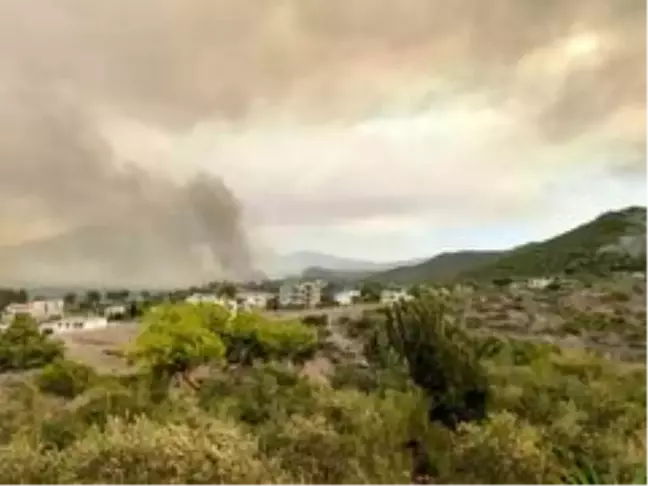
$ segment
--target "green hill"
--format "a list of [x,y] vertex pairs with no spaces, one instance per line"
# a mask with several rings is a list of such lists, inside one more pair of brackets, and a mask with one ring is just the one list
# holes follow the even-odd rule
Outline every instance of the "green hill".
[[413,265],[398,267],[387,271],[374,274],[368,277],[367,280],[384,283],[407,284],[422,283],[428,281],[442,281],[453,280],[464,271],[493,261],[500,257],[501,252],[491,251],[457,251],[459,252],[443,253],[421,263]]
[[616,270],[646,270],[646,209],[642,207],[631,207],[622,210],[605,213],[594,220],[555,237],[541,242],[527,244],[507,252],[497,259],[484,265],[476,266],[461,273],[460,277],[469,278],[522,277],[581,273],[604,274]]
[[373,273],[371,270],[338,270],[319,267],[309,267],[302,272],[300,278],[304,280],[316,280],[320,279],[335,283],[346,283],[360,280]]
[[488,279],[500,277],[524,277],[580,273],[603,274],[615,270],[646,270],[646,207],[630,207],[623,210],[608,212],[589,222],[548,240],[526,244],[507,251],[462,251],[441,254],[419,264],[399,267],[388,271],[372,274],[367,280],[385,283],[412,284],[425,282],[473,279]]

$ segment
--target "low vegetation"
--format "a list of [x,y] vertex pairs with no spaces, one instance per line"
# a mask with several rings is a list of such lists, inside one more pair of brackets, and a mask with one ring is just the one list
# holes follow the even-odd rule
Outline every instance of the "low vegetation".
[[[165,305],[147,313],[139,336],[125,352],[137,367],[130,375],[107,375],[62,358],[57,343],[46,336],[37,339],[25,323],[15,324],[0,336],[0,349],[14,348],[15,356],[31,356],[40,348],[40,359],[13,359],[11,369],[43,367],[37,374],[4,382],[0,391],[0,483],[392,483],[646,483],[646,363],[613,361],[593,352],[469,333],[451,301],[423,296],[388,312],[367,314],[360,321],[346,321],[340,330],[315,317],[306,322],[270,321],[259,315],[242,313],[234,317],[218,306]],[[316,381],[303,371],[308,365],[336,354],[336,364],[328,380]],[[341,353],[331,344],[338,333],[359,346],[357,353]],[[30,339],[16,339],[17,330]]]
[[38,368],[48,364],[61,357],[63,353],[63,344],[43,334],[33,320],[27,317],[19,315],[14,320],[6,329],[0,328],[0,372],[23,370]]

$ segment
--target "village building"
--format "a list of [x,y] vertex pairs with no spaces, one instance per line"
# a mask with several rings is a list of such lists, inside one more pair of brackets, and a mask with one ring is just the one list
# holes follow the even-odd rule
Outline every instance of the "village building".
[[213,294],[205,294],[195,293],[187,298],[185,302],[196,305],[203,304],[215,304],[220,305],[232,312],[236,312],[238,308],[238,304],[236,300],[225,297],[218,296]]
[[126,316],[127,312],[127,308],[126,305],[120,304],[112,305],[105,308],[103,312],[104,316],[108,319],[122,318]]
[[18,315],[24,315],[29,316],[38,322],[62,316],[64,315],[64,301],[61,299],[53,299],[51,300],[37,300],[25,303],[13,303],[8,305],[3,312],[3,320],[8,321],[12,321]]
[[245,309],[260,309],[264,310],[268,307],[268,303],[274,296],[273,294],[268,292],[249,291],[239,292],[236,299],[239,305]]
[[313,308],[320,304],[322,299],[322,290],[325,286],[327,282],[319,281],[311,282],[299,282],[295,283],[289,282],[284,283],[280,288],[279,295],[279,303],[281,307],[300,307]]
[[403,301],[413,300],[413,296],[409,294],[406,290],[402,289],[388,289],[381,291],[380,300],[380,303],[390,305]]
[[361,294],[360,290],[354,289],[350,289],[348,290],[344,290],[336,293],[333,298],[334,302],[341,306],[348,306],[353,304],[360,298]]
[[107,328],[109,325],[108,320],[104,317],[93,316],[89,317],[85,316],[66,316],[68,317],[50,320],[40,323],[39,327],[41,331],[45,333],[58,334],[72,332],[102,329]]

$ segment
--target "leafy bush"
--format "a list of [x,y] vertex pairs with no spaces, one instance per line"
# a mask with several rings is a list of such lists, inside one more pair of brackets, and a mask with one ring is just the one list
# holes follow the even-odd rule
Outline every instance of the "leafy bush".
[[41,391],[67,398],[73,398],[87,390],[97,380],[97,376],[93,369],[83,364],[67,360],[57,360],[44,368],[37,377],[37,383]]
[[441,482],[500,484],[543,484],[559,482],[561,469],[543,437],[542,431],[517,419],[514,415],[504,412],[493,416],[490,420],[480,425],[469,423],[461,424],[452,440],[453,452],[447,470],[441,473]]
[[63,346],[61,342],[53,339],[41,333],[36,323],[30,318],[23,316],[17,316],[14,320],[4,331],[0,330],[0,373],[13,370],[24,370],[41,367],[52,362],[63,355]]
[[294,372],[281,365],[273,364],[258,364],[251,368],[234,373],[223,374],[213,377],[204,383],[199,396],[200,404],[205,408],[212,411],[227,409],[228,416],[252,425],[256,425],[269,420],[284,422],[290,415],[298,413],[306,414],[314,405],[313,390],[308,383]]
[[438,421],[453,429],[461,421],[479,420],[485,417],[489,392],[486,374],[472,345],[472,341],[462,329],[454,323],[445,301],[430,298],[425,300],[401,303],[389,311],[387,330],[390,344],[407,365],[412,381],[427,393],[430,399],[429,417],[432,422]]
[[[594,353],[489,336],[468,336],[449,302],[425,299],[393,308],[387,321],[380,315],[368,316],[350,354],[341,358],[329,383],[315,383],[303,376],[302,360],[312,352],[316,326],[272,321],[246,312],[236,319],[218,306],[169,306],[148,315],[143,335],[161,338],[136,342],[136,357],[144,365],[135,376],[98,376],[81,365],[59,360],[47,366],[32,383],[30,376],[7,377],[0,385],[0,483],[223,483],[399,483],[430,481],[437,483],[637,483],[646,478],[646,362],[618,363]],[[230,358],[230,366],[214,366],[196,392],[177,385],[163,373],[175,370],[178,355],[189,373],[200,363]],[[220,340],[222,354],[209,347],[214,339]]]
[[289,480],[288,476],[271,462],[261,457],[255,440],[235,426],[214,420],[204,421],[193,426],[186,424],[159,424],[140,417],[130,424],[116,418],[108,421],[104,430],[91,429],[81,439],[62,451],[43,451],[20,440],[0,448],[0,482],[8,484],[28,481],[32,483],[65,483],[150,484],[170,482],[192,484],[247,483],[259,484],[270,480],[280,483]]
[[310,327],[298,321],[270,321],[257,314],[246,312],[240,312],[230,323],[224,332],[224,339],[227,345],[227,354],[229,362],[251,364],[255,359],[274,360],[280,359],[301,360],[309,358],[317,348],[317,331]]

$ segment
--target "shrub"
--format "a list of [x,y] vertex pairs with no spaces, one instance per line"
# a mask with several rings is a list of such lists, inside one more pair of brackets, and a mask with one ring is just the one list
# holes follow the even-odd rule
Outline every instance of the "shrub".
[[82,393],[90,387],[97,380],[97,376],[93,369],[85,365],[73,361],[65,360],[57,360],[44,368],[37,377],[37,383],[41,391],[66,398],[70,399]]
[[224,334],[224,339],[227,345],[227,357],[230,362],[250,364],[256,359],[272,360],[277,359],[303,360],[312,356],[316,349],[318,340],[316,330],[298,321],[269,321],[258,315],[246,312],[240,312],[231,322]]
[[41,367],[63,356],[63,346],[61,342],[53,339],[41,333],[36,323],[30,318],[23,316],[17,316],[9,327],[0,332],[0,372],[15,370],[24,370]]
[[507,412],[494,415],[489,421],[479,425],[472,423],[461,424],[452,440],[452,449],[447,470],[441,472],[440,482],[498,484],[543,484],[556,482],[560,479],[561,469],[544,440],[541,431]]
[[110,419],[103,431],[91,429],[79,440],[61,452],[47,452],[18,441],[0,449],[0,482],[7,484],[24,482],[39,483],[82,483],[133,484],[177,483],[182,484],[197,484],[289,482],[289,477],[275,465],[261,456],[254,439],[233,425],[214,420],[204,421],[194,426],[174,423],[163,425],[139,417],[132,423],[127,423],[120,419]]
[[308,382],[286,367],[275,364],[258,364],[251,368],[239,370],[235,373],[223,374],[213,377],[204,383],[199,396],[199,402],[204,408],[214,412],[225,409],[228,416],[252,425],[257,425],[270,420],[284,422],[292,414],[307,413],[314,405],[313,390]]
[[477,355],[475,346],[464,330],[457,325],[450,314],[447,304],[442,300],[426,299],[417,301],[401,303],[389,311],[387,328],[389,343],[406,364],[412,381],[428,394],[430,401],[429,417],[431,421],[438,421],[450,428],[454,428],[459,422],[485,418],[489,391],[486,373],[479,361],[481,357]]

